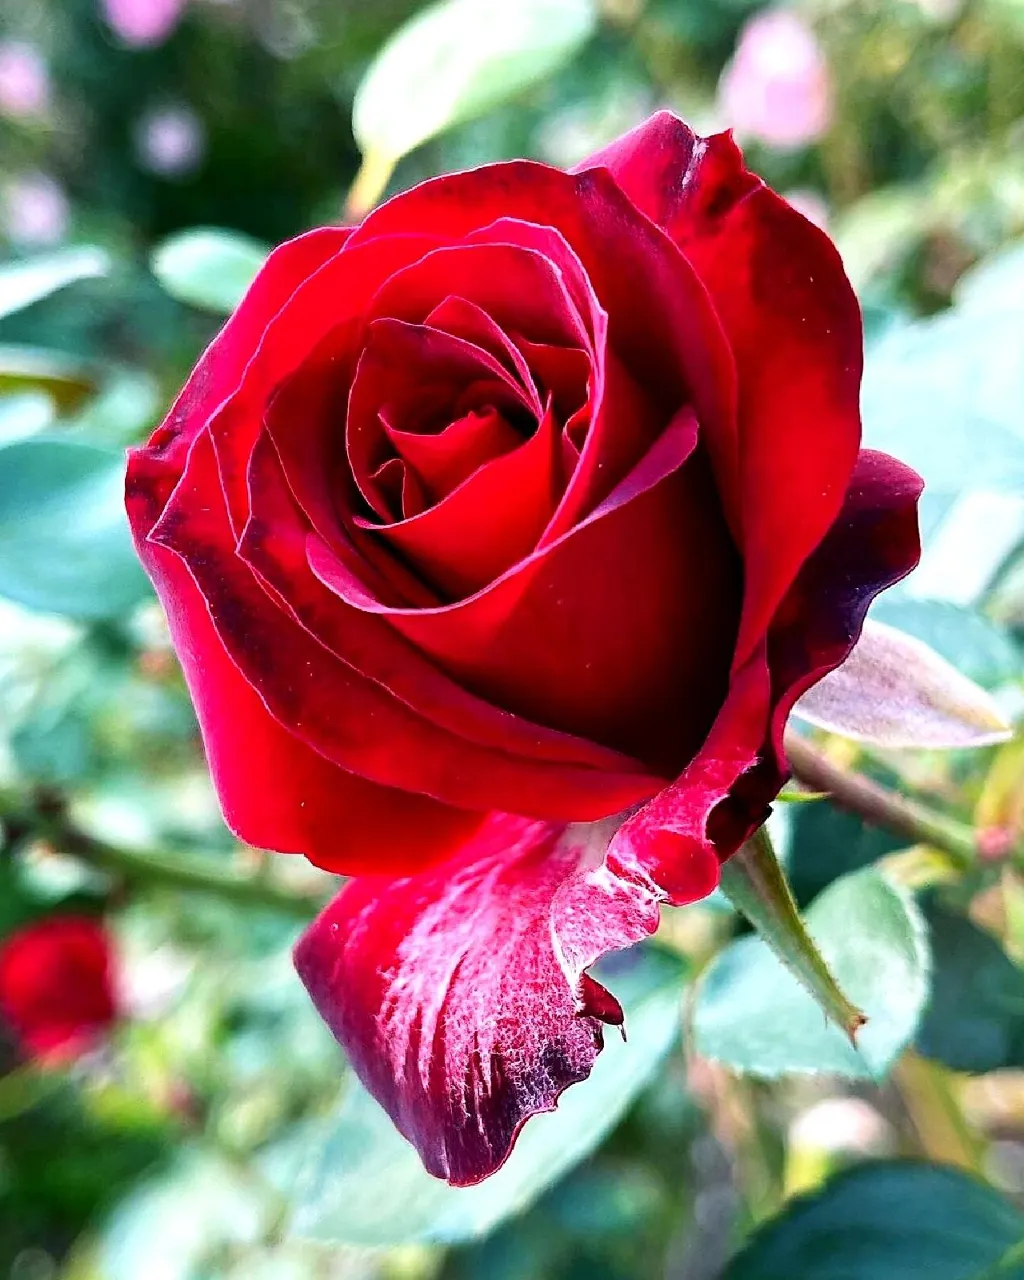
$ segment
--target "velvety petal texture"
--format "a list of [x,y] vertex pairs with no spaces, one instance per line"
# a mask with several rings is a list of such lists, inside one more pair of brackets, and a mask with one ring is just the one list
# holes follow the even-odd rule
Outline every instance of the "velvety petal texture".
[[618,1006],[585,972],[597,957],[654,931],[660,903],[689,903],[713,889],[720,865],[763,819],[786,774],[781,731],[795,699],[850,652],[871,598],[916,563],[918,478],[891,458],[859,451],[860,312],[835,250],[826,237],[749,172],[729,135],[703,138],[662,112],[570,173],[519,160],[431,180],[386,202],[353,230],[321,229],[280,246],[263,269],[151,440],[130,455],[126,500],[137,548],[167,610],[227,822],[241,838],[355,877],[298,945],[298,969],[359,1074],[439,1176],[469,1184],[502,1164],[523,1121],[587,1074]]

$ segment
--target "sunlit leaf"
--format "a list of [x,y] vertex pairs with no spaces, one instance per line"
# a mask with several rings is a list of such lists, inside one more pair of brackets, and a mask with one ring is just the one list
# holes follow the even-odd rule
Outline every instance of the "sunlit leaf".
[[610,1035],[589,1080],[566,1091],[554,1112],[536,1116],[527,1123],[507,1163],[492,1177],[472,1188],[454,1188],[426,1174],[413,1148],[400,1136],[382,1109],[354,1082],[349,1084],[334,1119],[320,1122],[304,1141],[317,1144],[295,1189],[295,1215],[290,1228],[295,1235],[340,1243],[375,1245],[429,1240],[450,1242],[478,1237],[523,1208],[594,1149],[652,1077],[678,1036],[685,970],[680,959],[650,946],[635,948],[605,964],[603,975],[625,1008],[628,1041]]
[[759,937],[744,937],[732,943],[713,960],[698,984],[691,1017],[694,1048],[701,1054],[742,1072],[769,1079],[789,1073],[834,1074],[854,1078],[881,1078],[913,1036],[928,994],[929,959],[925,926],[911,896],[870,867],[836,881],[808,908],[806,926],[839,985],[869,1018],[858,1033],[856,1049],[838,1027],[826,1021],[818,1004]]
[[168,293],[179,300],[200,308],[226,315],[234,310],[270,252],[269,246],[241,233],[217,228],[193,228],[176,234],[163,242],[152,254],[151,265],[154,274]]
[[870,1280],[1019,1280],[1024,1257],[1018,1250],[1024,1234],[1024,1215],[990,1187],[956,1169],[913,1162],[886,1161],[869,1164],[841,1174],[816,1194],[797,1200],[758,1231],[725,1272],[726,1280]]
[[845,663],[806,692],[797,703],[793,713],[808,723],[843,736],[888,748],[927,748],[934,749],[976,747],[1006,740],[1012,733],[990,696],[921,641],[888,625],[868,620],[860,640]]
[[32,608],[84,619],[117,616],[147,596],[149,588],[133,551],[123,504],[123,455],[81,442],[51,438],[33,438],[0,448],[0,595]]
[[453,125],[479,115],[551,73],[581,46],[595,27],[595,9],[592,0],[441,0],[418,13],[392,36],[370,66],[357,91],[353,112],[353,130],[364,155],[387,167],[416,146]]
[[0,318],[16,312],[46,297],[69,284],[82,279],[104,275],[110,270],[110,259],[105,251],[95,247],[83,246],[59,250],[52,253],[0,265]]

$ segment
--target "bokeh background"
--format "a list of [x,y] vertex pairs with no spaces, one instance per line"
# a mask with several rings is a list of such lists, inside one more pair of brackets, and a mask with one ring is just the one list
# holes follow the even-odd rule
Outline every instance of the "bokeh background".
[[[868,865],[883,865],[905,908],[902,967],[888,970],[856,938],[875,926],[851,910],[821,910],[819,930],[842,935],[846,968],[882,971],[896,991],[887,1061],[911,1041],[881,1085],[859,1079],[834,1047],[809,1056],[818,1073],[763,1080],[807,1061],[799,1013],[765,966],[715,976],[741,1020],[703,1009],[704,1045],[692,1041],[697,975],[743,928],[723,901],[670,914],[656,946],[620,961],[613,979],[631,1011],[629,1050],[612,1044],[593,1081],[570,1092],[557,1116],[534,1121],[509,1168],[477,1191],[456,1193],[431,1182],[355,1085],[290,968],[289,946],[332,884],[300,861],[238,846],[221,823],[160,611],[131,555],[119,500],[123,447],[148,433],[272,243],[437,172],[523,154],[566,166],[666,104],[704,132],[733,125],[754,169],[836,239],[864,306],[868,351],[864,406],[867,440],[914,464],[927,478],[924,563],[876,615],[924,639],[1019,717],[1024,693],[1024,8],[1023,0],[807,0],[782,7],[744,0],[503,0],[523,17],[516,57],[499,58],[459,11],[367,73],[390,37],[424,6],[402,0],[0,0],[0,949],[41,922],[89,917],[110,941],[109,999],[85,1010],[94,1034],[34,1047],[0,1014],[0,1277],[16,1280],[531,1280],[971,1278],[1024,1276],[1024,741],[974,753],[866,752],[832,740],[832,757],[918,799],[970,837],[960,855],[906,845],[823,802],[783,804],[773,822],[801,903],[855,887]],[[360,164],[352,101],[363,83],[358,142],[389,139],[398,164]]]

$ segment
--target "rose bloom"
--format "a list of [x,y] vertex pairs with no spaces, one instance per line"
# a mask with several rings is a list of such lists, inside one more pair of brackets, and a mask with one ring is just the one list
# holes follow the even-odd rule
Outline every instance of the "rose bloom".
[[916,563],[918,476],[887,456],[858,449],[862,329],[857,303],[830,240],[749,172],[729,135],[703,139],[663,112],[568,173],[534,162],[503,163],[432,180],[388,201],[354,229],[317,229],[276,249],[158,429],[129,459],[128,508],[139,552],[159,591],[197,708],[225,818],[240,838],[354,877],[298,943],[301,978],[359,1074],[435,1174],[465,1185],[502,1164],[523,1121],[591,1071],[605,1024],[623,1020],[617,1000],[585,972],[598,956],[653,933],[662,903],[688,904],[715,888],[720,865],[761,822],[787,774],[781,731],[796,697],[849,654],[871,598]]
[[109,1029],[118,1015],[113,986],[113,960],[109,936],[100,922],[88,916],[66,915],[50,917],[23,927],[0,940],[0,1024],[6,1026],[20,1049],[30,1057],[57,1063],[73,1059],[95,1044]]

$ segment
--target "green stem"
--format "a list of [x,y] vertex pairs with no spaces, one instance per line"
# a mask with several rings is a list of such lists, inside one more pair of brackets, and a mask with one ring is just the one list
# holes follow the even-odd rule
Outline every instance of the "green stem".
[[862,818],[871,825],[891,832],[915,844],[927,844],[943,851],[963,870],[975,864],[977,850],[976,833],[972,827],[913,800],[908,799],[859,774],[849,772],[837,766],[805,739],[793,733],[786,733],[785,748],[794,777],[811,789],[829,793],[838,806]]
[[766,828],[761,827],[722,868],[721,888],[736,908],[744,915],[779,958],[856,1047],[856,1033],[866,1021],[864,1013],[851,1003],[839,987],[814,941],[807,931],[775,854]]
[[8,821],[13,819],[57,850],[133,883],[209,894],[244,905],[268,907],[307,921],[323,907],[327,895],[315,890],[288,888],[272,881],[263,871],[247,872],[193,854],[135,850],[109,844],[72,826],[63,815],[55,816],[3,806]]

